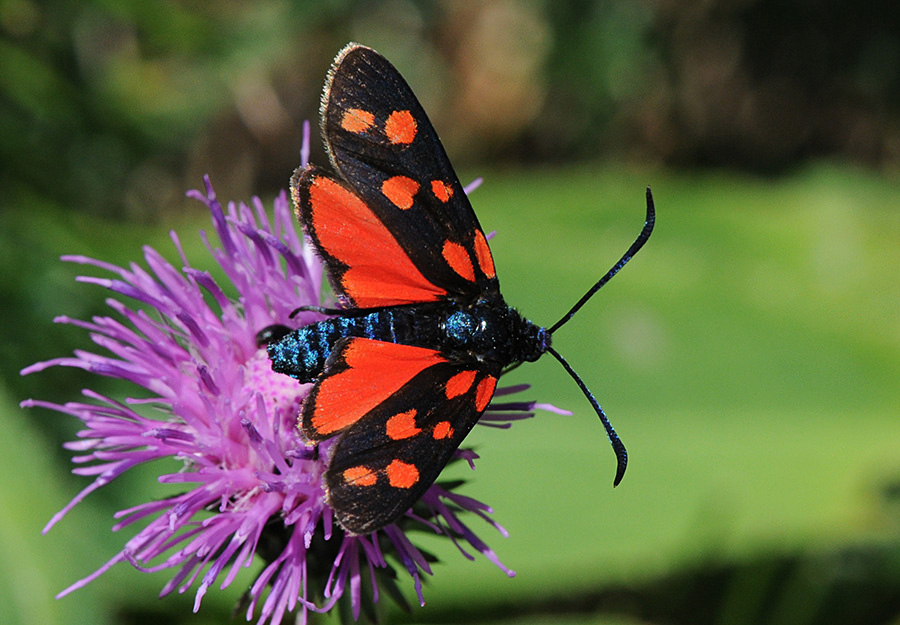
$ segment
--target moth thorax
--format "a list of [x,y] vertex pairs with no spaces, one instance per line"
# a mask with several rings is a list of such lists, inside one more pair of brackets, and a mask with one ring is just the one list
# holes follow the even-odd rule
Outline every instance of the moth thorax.
[[503,366],[516,362],[537,360],[547,349],[550,343],[550,335],[546,330],[530,322],[513,309],[507,306],[485,305],[476,305],[465,309],[458,309],[448,314],[443,321],[444,344],[443,349],[452,352],[465,352],[480,359],[494,361]]

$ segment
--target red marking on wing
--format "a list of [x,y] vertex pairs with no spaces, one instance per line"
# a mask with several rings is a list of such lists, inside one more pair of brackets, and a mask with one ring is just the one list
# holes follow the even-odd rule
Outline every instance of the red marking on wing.
[[437,199],[443,203],[447,203],[453,195],[453,190],[452,186],[440,180],[433,180],[431,183],[432,192]]
[[416,412],[415,408],[405,412],[399,413],[387,420],[386,427],[386,435],[393,440],[399,440],[412,437],[420,433],[421,429],[417,427],[415,422]]
[[474,382],[476,375],[476,370],[460,372],[449,379],[446,384],[445,391],[447,399],[451,399],[467,392],[471,387]]
[[364,466],[357,466],[345,470],[342,474],[345,481],[349,484],[357,486],[372,486],[376,484],[377,480],[377,474],[370,469]]
[[487,376],[479,382],[476,392],[475,407],[477,412],[481,412],[486,408],[492,397],[497,383],[497,379],[491,376]]
[[407,110],[395,111],[390,114],[385,123],[385,133],[391,143],[398,144],[411,144],[415,137],[417,132],[417,125],[415,120],[411,113]]
[[341,121],[341,127],[345,130],[358,134],[360,134],[368,130],[374,124],[374,115],[370,112],[360,109],[354,109],[344,111]]
[[405,176],[394,176],[383,181],[381,189],[383,194],[397,207],[404,210],[411,208],[414,205],[413,196],[418,192],[420,185],[414,180]]
[[444,439],[452,437],[454,431],[449,421],[441,421],[435,425],[432,434],[434,439],[437,440]]
[[344,429],[357,421],[396,392],[419,373],[430,366],[447,361],[436,350],[365,339],[357,338],[351,340],[344,348],[342,354],[344,362],[348,368],[322,379],[315,391],[313,405],[304,409],[312,411],[308,420],[304,413],[303,424],[306,431],[307,422],[314,436],[325,438]]
[[494,278],[496,274],[491,252],[486,239],[482,231],[477,229],[475,236],[474,244],[477,262],[482,271],[487,278]]
[[448,264],[455,272],[468,281],[474,281],[475,277],[473,265],[466,249],[461,245],[448,240],[444,244],[442,251],[442,255]]
[[323,176],[315,176],[309,186],[310,220],[312,229],[323,251],[349,268],[340,276],[340,285],[357,306],[362,308],[429,301],[435,301],[446,295],[446,291],[428,281],[415,266],[392,235],[366,204],[357,196],[335,181]]
[[386,467],[386,471],[390,485],[397,488],[410,488],[419,480],[419,472],[415,465],[403,462],[399,460],[395,459]]

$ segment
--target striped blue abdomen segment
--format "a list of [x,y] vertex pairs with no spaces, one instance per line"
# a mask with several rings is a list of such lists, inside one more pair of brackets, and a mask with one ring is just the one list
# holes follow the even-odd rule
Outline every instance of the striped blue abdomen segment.
[[289,375],[303,382],[312,382],[323,371],[325,363],[338,341],[344,337],[359,337],[395,343],[404,342],[417,333],[418,322],[410,312],[405,310],[380,310],[365,315],[334,317],[300,328],[289,333],[277,342],[268,345],[268,351],[274,371]]

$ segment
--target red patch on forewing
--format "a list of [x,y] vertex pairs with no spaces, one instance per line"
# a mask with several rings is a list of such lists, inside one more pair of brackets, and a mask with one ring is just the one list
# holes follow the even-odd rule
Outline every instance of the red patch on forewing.
[[357,486],[373,486],[377,481],[377,473],[364,466],[357,466],[345,470],[342,475],[347,484]]
[[411,208],[414,202],[413,198],[421,186],[414,180],[405,176],[394,176],[383,181],[381,189],[383,194],[397,207],[404,210]]
[[450,438],[453,436],[453,429],[449,421],[442,421],[437,423],[434,427],[432,435],[435,440],[438,440]]
[[411,144],[415,137],[417,132],[417,125],[415,119],[409,111],[404,110],[402,111],[395,111],[390,114],[385,123],[385,133],[390,142],[394,144]]
[[387,466],[386,471],[390,485],[397,488],[410,488],[419,480],[419,473],[415,465],[403,462],[399,460],[395,459]]
[[465,393],[471,388],[476,376],[476,370],[460,372],[449,379],[446,384],[445,391],[447,399],[451,399]]
[[453,195],[453,188],[448,184],[440,180],[433,180],[431,183],[432,192],[437,199],[443,203],[447,203]]
[[311,438],[326,438],[352,425],[399,390],[414,377],[426,368],[447,361],[436,350],[359,338],[354,338],[345,345],[340,355],[347,369],[325,377],[317,387],[312,405],[305,407],[302,422],[304,432]]
[[491,252],[486,239],[482,231],[477,229],[475,236],[474,244],[477,262],[482,271],[487,278],[494,278],[496,274]]
[[497,383],[497,379],[491,376],[487,376],[479,382],[476,392],[475,407],[477,412],[481,412],[486,408],[492,397]]
[[475,281],[474,269],[467,250],[461,245],[448,240],[444,244],[442,251],[442,255],[448,264],[455,272],[468,281]]
[[360,109],[349,109],[344,111],[341,121],[341,126],[343,129],[353,133],[360,134],[368,130],[374,124],[374,115],[370,112]]
[[446,294],[445,290],[434,285],[423,276],[387,229],[364,202],[356,195],[335,181],[323,176],[316,176],[309,182],[310,227],[323,251],[349,268],[340,277],[341,287],[359,308],[366,308],[437,300]]
[[389,438],[393,440],[400,440],[412,437],[421,432],[420,428],[416,427],[415,417],[417,410],[413,409],[406,412],[396,414],[389,419],[386,424],[386,433]]

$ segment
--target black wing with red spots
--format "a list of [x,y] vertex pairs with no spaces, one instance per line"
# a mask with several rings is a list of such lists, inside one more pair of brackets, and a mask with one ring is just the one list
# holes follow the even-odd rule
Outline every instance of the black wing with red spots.
[[[299,428],[311,444],[335,438],[324,479],[329,503],[343,529],[359,534],[378,530],[408,511],[433,483],[490,402],[503,367],[532,349],[516,349],[516,340],[534,339],[538,330],[503,303],[488,242],[431,123],[406,82],[387,60],[370,48],[351,44],[337,56],[326,83],[322,104],[322,132],[336,176],[311,165],[297,170],[292,180],[292,194],[300,220],[327,267],[330,280],[347,306],[336,318],[294,332],[269,350],[277,369],[315,384],[302,405]],[[324,349],[328,354],[322,369],[314,370],[307,362],[319,363]]]
[[312,445],[335,437],[324,478],[329,502],[341,526],[353,533],[371,532],[390,524],[411,507],[431,485],[491,401],[499,376],[506,367],[551,353],[572,376],[601,419],[618,457],[617,484],[623,475],[627,458],[625,449],[593,395],[561,355],[550,347],[550,335],[564,323],[635,254],[649,237],[656,217],[648,190],[645,228],[623,257],[549,331],[530,322],[503,302],[487,240],[430,121],[406,82],[388,61],[372,49],[351,43],[337,56],[328,78],[322,100],[322,131],[335,176],[310,165],[298,170],[292,179],[292,194],[300,221],[327,266],[329,278],[346,305],[334,317],[292,332],[268,348],[274,369],[315,384],[302,405],[299,427]]
[[[351,43],[339,53],[329,74],[322,100],[322,130],[331,161],[340,178],[335,180],[313,167],[297,171],[292,186],[302,222],[328,265],[336,289],[354,305],[361,308],[453,298],[471,302],[481,297],[499,298],[499,287],[489,246],[475,214],[428,117],[403,77],[384,57],[369,48]],[[347,252],[331,241],[337,238],[366,238],[356,243],[374,251],[364,259],[365,252],[354,246]],[[341,188],[328,199],[318,199],[320,188],[336,185]],[[362,201],[365,207],[349,218],[346,205]],[[407,288],[411,284],[421,285],[426,293]],[[342,196],[342,202],[333,201],[334,194]]]
[[449,360],[436,350],[360,338],[345,338],[340,341],[329,359],[323,378],[305,402],[301,419],[301,429],[311,441],[336,435],[340,436],[332,451],[325,479],[328,501],[343,528],[357,534],[366,533],[383,527],[410,509],[433,483],[485,409],[493,395],[501,368],[474,360],[469,363]]
[[[334,438],[324,479],[329,502],[341,526],[353,533],[373,532],[396,520],[426,492],[489,404],[502,370],[550,352],[576,382],[602,421],[617,456],[616,485],[624,473],[628,455],[596,399],[561,355],[550,347],[550,336],[630,260],[649,238],[656,217],[648,188],[646,222],[639,236],[621,259],[550,330],[537,326],[504,304],[487,240],[432,125],[407,83],[386,59],[370,48],[351,43],[338,54],[328,77],[322,99],[322,131],[335,175],[310,165],[297,170],[290,182],[299,220],[326,264],[328,276],[345,305],[329,319],[292,331],[268,348],[274,369],[314,385],[302,406],[299,427],[311,445]],[[281,331],[277,328],[260,333],[260,342]]]

